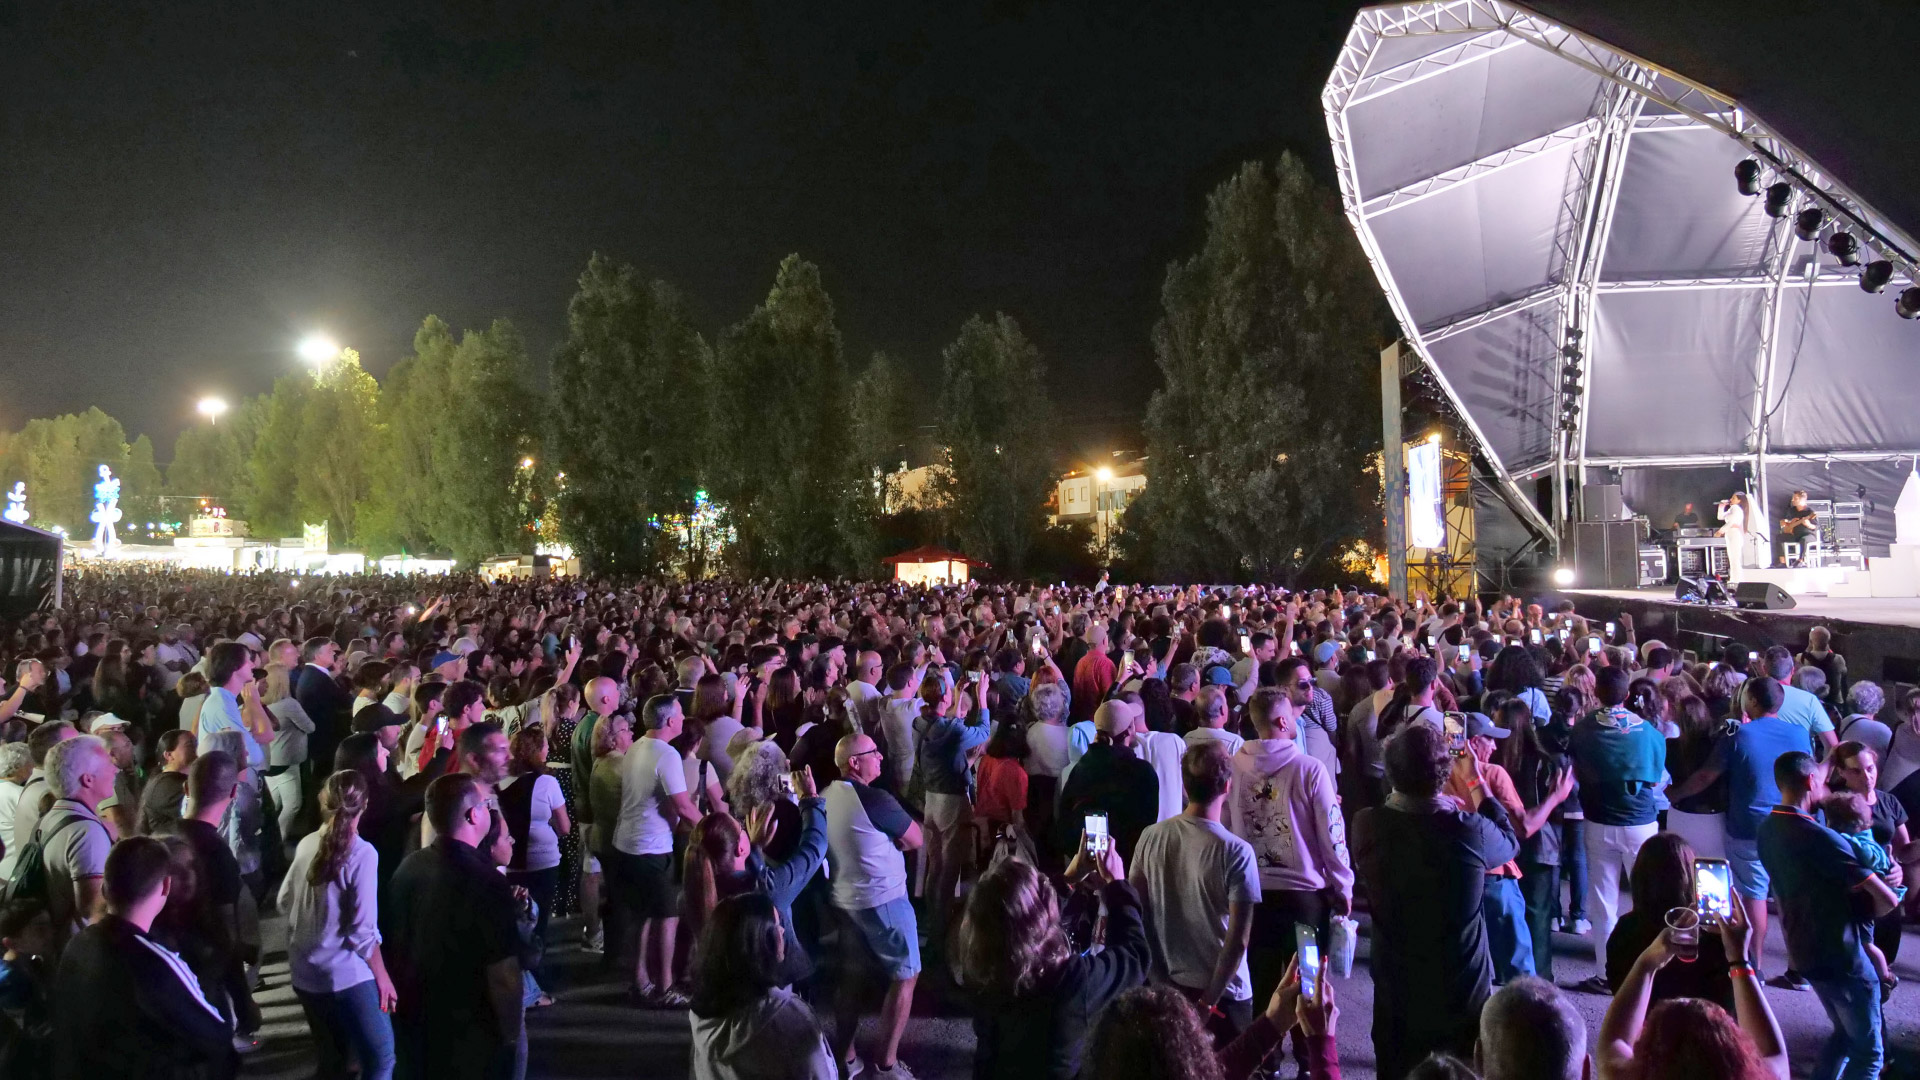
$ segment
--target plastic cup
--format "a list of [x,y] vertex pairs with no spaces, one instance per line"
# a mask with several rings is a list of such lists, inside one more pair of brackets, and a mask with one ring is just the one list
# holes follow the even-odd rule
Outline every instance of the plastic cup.
[[1665,922],[1668,932],[1668,939],[1676,958],[1683,962],[1692,962],[1698,958],[1701,918],[1699,912],[1690,906],[1673,907],[1666,913]]

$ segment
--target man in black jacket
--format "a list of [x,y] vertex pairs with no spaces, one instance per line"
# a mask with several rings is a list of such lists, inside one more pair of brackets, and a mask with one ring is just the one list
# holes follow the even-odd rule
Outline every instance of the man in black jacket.
[[1059,815],[1054,825],[1054,848],[1065,853],[1076,850],[1086,814],[1106,814],[1115,845],[1124,859],[1130,859],[1142,831],[1158,820],[1159,779],[1152,765],[1135,754],[1135,730],[1144,724],[1138,707],[1117,699],[1100,703],[1094,715],[1095,739],[1083,756],[1071,766],[1063,783]]
[[152,838],[134,836],[116,845],[106,862],[104,888],[108,914],[85,929],[71,941],[61,959],[52,994],[54,1077],[58,1080],[114,1080],[121,1077],[232,1077],[238,1069],[228,1023],[202,993],[185,961],[147,936],[153,921],[165,905],[171,887],[167,846]]
[[[1469,1060],[1474,1050],[1480,1013],[1491,992],[1493,972],[1480,908],[1486,873],[1514,858],[1519,848],[1513,826],[1497,799],[1486,797],[1478,759],[1469,753],[1456,759],[1449,751],[1448,737],[1432,725],[1415,722],[1394,735],[1383,750],[1386,773],[1393,790],[1382,806],[1362,810],[1355,819],[1353,850],[1372,905],[1375,1002],[1372,1034],[1380,1080],[1399,1080],[1432,1051],[1441,1051]],[[1470,773],[1472,807],[1463,807],[1440,791],[1455,765]]]
[[[314,637],[304,643],[301,652],[303,662],[295,675],[292,689],[294,697],[314,725],[309,741],[308,770],[316,762],[324,764],[332,761],[338,744],[350,733],[352,695],[340,687],[335,678],[334,669],[339,653],[338,646],[328,637]],[[325,775],[305,777],[302,787],[311,803]]]

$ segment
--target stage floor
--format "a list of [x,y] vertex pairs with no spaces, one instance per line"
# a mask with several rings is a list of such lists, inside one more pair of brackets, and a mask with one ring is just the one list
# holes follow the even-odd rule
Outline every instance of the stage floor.
[[[1834,598],[1816,595],[1802,595],[1794,598],[1797,604],[1793,609],[1764,613],[1773,618],[1797,618],[1815,621],[1840,620],[1909,628],[1920,628],[1920,598]],[[1696,611],[1711,610],[1703,606],[1675,601],[1673,586],[1655,588],[1611,590],[1593,589],[1568,589],[1562,591],[1571,596],[1598,597],[1656,603],[1678,609]]]

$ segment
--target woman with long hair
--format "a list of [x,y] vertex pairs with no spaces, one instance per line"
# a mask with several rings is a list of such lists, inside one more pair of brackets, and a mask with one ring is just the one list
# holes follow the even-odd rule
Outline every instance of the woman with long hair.
[[1488,692],[1501,691],[1528,704],[1533,724],[1545,724],[1551,717],[1551,709],[1544,687],[1544,680],[1530,652],[1520,645],[1507,645],[1497,653],[1488,669],[1485,683]]
[[[1879,755],[1870,747],[1858,741],[1841,742],[1829,755],[1829,789],[1859,794],[1866,802],[1870,812],[1870,826],[1874,840],[1904,867],[1920,866],[1920,845],[1911,838],[1907,809],[1892,793],[1879,789]],[[1897,908],[1874,922],[1874,944],[1880,948],[1890,967],[1897,959],[1901,945],[1904,915]],[[1906,880],[1914,880],[1909,868]]]
[[294,836],[294,825],[304,798],[301,772],[309,753],[309,736],[315,729],[315,725],[291,691],[292,671],[286,663],[275,662],[268,665],[261,693],[262,704],[278,723],[269,749],[269,772],[265,779],[268,791],[272,797],[280,836],[284,838]]
[[1028,804],[1029,778],[1024,762],[1030,752],[1026,726],[1015,718],[998,723],[977,765],[974,813],[986,837],[993,841],[1004,829],[1011,835],[1016,846],[1031,855],[1033,841],[1025,833],[1026,812]]
[[368,805],[369,788],[359,772],[339,771],[327,778],[319,799],[323,822],[321,828],[302,839],[280,889],[279,906],[287,915],[291,980],[314,1037],[319,1076],[326,1080],[342,1080],[351,1075],[349,1059],[357,1060],[362,1080],[390,1080],[395,1060],[393,1033],[387,1016],[398,1000],[382,957],[378,924],[378,854],[356,829]]
[[691,963],[692,1076],[697,1080],[836,1080],[840,1073],[814,1011],[786,986],[788,933],[771,898],[750,891],[719,902],[697,940]]
[[558,782],[546,770],[550,750],[544,725],[535,724],[522,727],[509,741],[509,777],[498,787],[499,810],[514,841],[513,855],[507,867],[509,883],[525,888],[539,909],[531,944],[535,954],[543,950],[558,883],[561,859],[560,838],[571,833],[571,824],[564,796]]
[[1722,858],[1726,857],[1725,826],[1729,795],[1728,780],[1724,774],[1700,791],[1686,791],[1687,782],[1716,756],[1720,743],[1739,729],[1736,723],[1715,715],[1706,701],[1699,697],[1690,696],[1679,699],[1672,714],[1679,734],[1667,741],[1667,767],[1672,783],[1668,790],[1672,802],[1667,815],[1667,829],[1683,838],[1699,857]]
[[1750,531],[1761,523],[1754,518],[1745,492],[1735,492],[1729,499],[1717,505],[1722,525],[1717,534],[1724,538],[1728,554],[1729,572],[1729,583],[1737,583],[1744,579],[1744,569],[1755,565],[1749,537],[1754,534]]
[[1740,681],[1732,667],[1723,662],[1716,662],[1711,666],[1702,682],[1702,697],[1706,701],[1709,713],[1717,719],[1734,718],[1737,707]]
[[1058,898],[1047,876],[1022,859],[1006,859],[980,878],[969,895],[954,947],[955,978],[971,1002],[976,1040],[974,1075],[981,1077],[1030,1077],[1071,1078],[1080,1075],[1092,1019],[1118,995],[1144,982],[1151,957],[1138,895],[1126,880],[1119,854],[1110,846],[1097,858],[1086,854],[1084,841],[1067,874],[1074,880],[1091,874],[1107,911],[1105,949],[1076,954],[1062,929]]
[[763,806],[743,822],[722,810],[704,815],[696,825],[688,844],[683,879],[683,916],[691,933],[696,935],[717,904],[742,892],[755,891],[768,895],[779,912],[786,937],[786,982],[799,982],[811,974],[811,963],[798,938],[792,910],[796,898],[822,867],[827,853],[826,813],[809,772],[803,769],[791,775],[799,798],[800,825],[793,854],[781,860],[769,857],[765,849],[772,830],[771,806]]
[[[1639,850],[1630,874],[1632,909],[1622,915],[1606,944],[1605,967],[1609,986],[1621,987],[1637,959],[1664,929],[1666,912],[1679,907],[1695,908],[1694,851],[1683,838],[1671,832],[1661,832],[1649,839]],[[1727,957],[1717,936],[1705,931],[1700,936],[1697,961],[1665,966],[1655,975],[1651,1000],[1685,997],[1703,998],[1730,1008],[1734,1004]]]
[[1521,872],[1520,886],[1525,905],[1527,933],[1531,942],[1535,975],[1552,980],[1552,921],[1557,905],[1560,882],[1562,809],[1573,793],[1572,764],[1567,756],[1550,753],[1541,741],[1529,702],[1523,698],[1508,698],[1501,702],[1492,718],[1495,725],[1511,732],[1506,739],[1496,740],[1493,761],[1506,771],[1527,814],[1513,825],[1522,842],[1516,860]]
[[[1733,1018],[1721,1006],[1698,998],[1669,999],[1652,1006],[1655,978],[1675,957],[1668,930],[1658,932],[1622,978],[1603,1019],[1593,1056],[1601,1080],[1790,1080],[1785,1040],[1763,993],[1757,972],[1745,963],[1730,971],[1734,1009]],[[1725,956],[1747,956],[1750,930],[1742,904],[1734,903],[1729,916],[1718,922],[1720,952]],[[1707,928],[1702,928],[1700,947],[1707,948]]]
[[[581,713],[581,695],[578,687],[569,682],[559,682],[546,692],[545,725],[548,730],[548,753],[546,768],[559,786],[570,820],[577,820],[585,796],[584,787],[586,777],[575,778],[571,753],[573,738]],[[554,917],[564,916],[580,909],[581,830],[571,827],[560,838],[559,886],[553,904]]]

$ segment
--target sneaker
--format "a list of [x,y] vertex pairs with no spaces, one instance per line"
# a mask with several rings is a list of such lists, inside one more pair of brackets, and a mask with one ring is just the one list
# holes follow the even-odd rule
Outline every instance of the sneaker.
[[582,934],[581,947],[583,951],[591,953],[603,953],[605,948],[604,935],[604,928],[600,931],[590,936]]
[[1592,923],[1587,919],[1583,917],[1574,920],[1572,933],[1580,936],[1584,936],[1590,933],[1592,929]]
[[1604,975],[1594,975],[1573,984],[1569,988],[1577,992],[1593,994],[1604,996],[1611,996],[1613,991]]
[[866,1073],[877,1080],[915,1080],[914,1075],[903,1062],[897,1060],[892,1067],[883,1067],[876,1065],[870,1066]]
[[686,1009],[690,1004],[690,998],[684,991],[677,987],[671,987],[663,990],[657,990],[652,999],[651,1007],[663,1010],[679,1010]]
[[1765,980],[1765,985],[1778,989],[1794,991],[1807,991],[1811,989],[1810,983],[1793,971],[1787,971],[1778,976]]
[[869,1069],[866,1063],[856,1053],[852,1059],[839,1062],[840,1076],[845,1080],[850,1080],[868,1073]]

